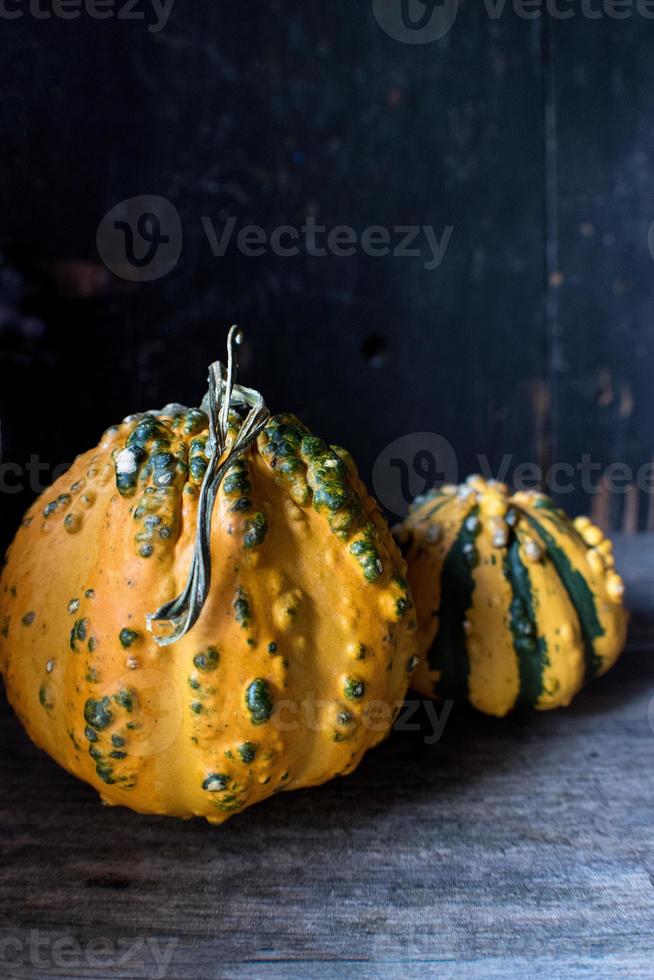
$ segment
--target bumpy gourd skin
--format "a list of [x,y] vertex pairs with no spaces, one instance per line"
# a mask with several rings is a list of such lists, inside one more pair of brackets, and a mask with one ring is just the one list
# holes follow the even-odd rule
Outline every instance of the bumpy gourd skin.
[[[207,418],[199,409],[181,414],[136,416],[106,432],[98,448],[84,454],[29,511],[10,548],[0,587],[0,663],[9,699],[32,739],[64,767],[99,790],[105,803],[124,805],[141,812],[204,817],[216,823],[277,791],[314,785],[355,768],[365,751],[387,735],[415,664],[415,615],[404,578],[405,565],[375,502],[367,494],[348,455],[316,439],[292,416],[275,416],[224,479],[213,513],[211,591],[197,623],[177,644],[160,648],[146,630],[146,615],[182,591],[191,560],[200,487],[206,466]],[[240,423],[231,415],[231,439]]]
[[396,532],[408,562],[408,575],[418,615],[418,646],[421,662],[412,678],[412,685],[424,695],[467,700],[486,714],[503,716],[518,704],[544,710],[567,705],[585,682],[611,668],[624,646],[628,615],[622,607],[623,583],[615,570],[611,542],[584,516],[571,521],[547,496],[533,491],[509,494],[505,485],[473,475],[462,487],[448,486],[416,500],[408,517]]

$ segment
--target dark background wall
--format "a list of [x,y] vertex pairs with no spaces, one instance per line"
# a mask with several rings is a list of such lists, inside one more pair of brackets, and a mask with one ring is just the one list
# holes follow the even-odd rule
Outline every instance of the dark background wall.
[[[3,469],[2,520],[5,537],[33,495],[33,479],[16,475],[35,453],[46,466],[42,476],[96,442],[103,429],[129,412],[179,400],[195,405],[204,391],[207,363],[223,355],[225,326],[236,319],[247,331],[240,379],[263,391],[272,410],[293,410],[318,433],[351,449],[369,483],[375,459],[388,443],[413,432],[436,432],[454,446],[460,478],[486,458],[494,473],[510,453],[509,476],[519,463],[579,462],[585,452],[597,464],[626,463],[634,472],[652,456],[654,264],[648,247],[648,229],[654,217],[654,22],[634,11],[622,20],[604,13],[591,20],[570,0],[573,18],[521,17],[508,4],[497,17],[480,2],[459,2],[451,30],[432,43],[408,44],[381,30],[370,0],[259,0],[176,0],[166,27],[155,33],[141,20],[36,18],[25,5],[22,17],[0,22],[3,82],[1,163],[0,400]],[[324,226],[423,225],[454,228],[440,266],[430,271],[424,237],[421,257],[244,255],[232,244],[223,257],[213,256],[201,219],[210,217],[219,234],[227,217],[271,231],[282,223],[300,228],[309,214]],[[184,238],[179,260],[170,273],[152,282],[130,282],[104,268],[95,243],[99,222],[120,201],[138,195],[164,196],[179,213]],[[578,479],[560,501],[575,513],[592,506],[606,524],[645,527],[651,495],[628,492],[591,500]],[[415,444],[399,450],[411,468]],[[136,6],[153,23],[150,5]],[[409,13],[426,12],[416,0]],[[412,491],[424,483],[413,473]]]

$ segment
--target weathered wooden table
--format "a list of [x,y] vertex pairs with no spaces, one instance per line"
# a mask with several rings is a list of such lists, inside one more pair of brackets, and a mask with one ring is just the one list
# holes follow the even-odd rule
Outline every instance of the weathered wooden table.
[[547,714],[520,714],[500,722],[461,707],[454,709],[438,744],[424,744],[431,727],[423,715],[423,730],[398,732],[365,760],[356,773],[315,790],[280,795],[218,828],[102,808],[89,788],[71,778],[31,746],[3,701],[1,708],[0,877],[0,977],[186,978],[241,977],[528,977],[653,977],[654,963],[654,534],[619,541],[618,556],[634,612],[629,650],[613,672],[593,684],[569,709]]

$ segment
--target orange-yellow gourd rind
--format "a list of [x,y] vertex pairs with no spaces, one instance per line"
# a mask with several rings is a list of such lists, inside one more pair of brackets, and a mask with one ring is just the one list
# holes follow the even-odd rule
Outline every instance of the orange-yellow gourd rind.
[[624,646],[628,616],[622,605],[623,584],[615,569],[611,543],[585,516],[572,521],[541,492],[518,492],[511,496],[504,484],[474,476],[461,486],[446,486],[417,501],[397,534],[408,562],[408,575],[416,606],[420,663],[412,677],[412,685],[424,695],[469,700],[478,710],[501,717],[519,704],[545,709],[568,705],[584,683],[611,668]]
[[[216,823],[277,791],[314,785],[355,768],[365,751],[385,737],[404,696],[415,657],[415,615],[404,576],[405,564],[374,501],[368,496],[348,455],[315,438],[294,416],[274,416],[226,476],[218,494],[211,531],[211,589],[197,624],[176,644],[160,648],[146,629],[146,615],[182,591],[193,551],[199,493],[206,466],[207,416],[195,409],[176,414],[135,416],[106,432],[98,448],[84,454],[28,512],[10,548],[0,585],[0,664],[10,702],[35,743],[71,772],[99,790],[104,801],[151,813],[205,817]],[[241,424],[238,414],[230,414],[231,437]]]

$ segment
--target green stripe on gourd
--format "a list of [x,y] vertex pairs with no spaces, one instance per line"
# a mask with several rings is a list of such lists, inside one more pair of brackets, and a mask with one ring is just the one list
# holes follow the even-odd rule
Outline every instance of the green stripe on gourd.
[[[469,700],[486,713],[502,716],[518,703],[546,710],[569,704],[585,682],[610,668],[624,647],[628,615],[622,604],[624,584],[616,571],[611,542],[588,517],[570,518],[541,492],[519,491],[513,494],[504,483],[472,475],[460,486],[449,485],[418,500],[395,533],[404,550],[417,609],[421,663],[412,683],[423,694],[462,692],[466,677]],[[472,576],[462,561],[474,553],[474,541],[464,542],[477,506],[484,535],[479,540],[482,563]]]
[[360,565],[366,580],[373,582],[383,574],[377,530],[367,518],[358,495],[353,490],[350,479],[349,458],[344,451],[330,446],[321,439],[313,435],[292,415],[284,414],[270,419],[259,441],[260,451],[282,483],[286,485],[293,500],[301,507],[311,503],[316,511],[325,517],[332,532],[340,539],[349,543],[350,552]]
[[518,703],[533,706],[537,703],[543,692],[544,670],[548,663],[546,642],[544,637],[538,635],[535,601],[528,568],[522,561],[520,554],[520,544],[513,531],[504,562],[504,571],[512,590],[509,626],[511,632],[518,665],[520,684]]
[[421,523],[426,523],[440,510],[445,506],[451,503],[452,498],[437,491],[433,491],[421,498],[416,498],[410,506],[410,513],[422,506],[429,500],[434,500],[428,511],[421,513],[419,519]]
[[252,549],[261,545],[267,536],[268,528],[268,520],[266,514],[262,511],[253,512],[252,487],[249,462],[245,457],[239,457],[232,465],[221,486],[221,491],[230,501],[230,510],[248,517],[244,524],[243,544],[246,549]]
[[206,454],[206,449],[207,435],[194,438],[191,442],[189,448],[189,478],[192,483],[196,485],[201,485],[205,475],[208,464],[208,458]]
[[432,670],[440,672],[440,680],[435,684],[440,695],[457,699],[468,698],[468,680],[470,669],[464,625],[467,611],[472,606],[475,583],[473,571],[478,559],[475,540],[480,528],[474,522],[478,514],[478,508],[474,507],[464,522],[445,560],[442,575],[438,631],[428,656],[429,664]]
[[291,497],[298,506],[304,506],[309,503],[311,494],[306,482],[306,466],[300,456],[300,448],[303,436],[309,431],[293,416],[285,413],[274,417],[269,420],[259,440],[259,447],[262,454],[267,460],[280,481],[288,487]]
[[563,510],[557,507],[551,499],[547,497],[539,497],[533,504],[534,508],[542,512],[544,518],[551,522],[559,533],[573,538],[585,551],[590,547]]
[[597,674],[601,666],[601,660],[595,652],[594,640],[604,635],[604,630],[600,622],[592,593],[582,573],[572,565],[567,555],[544,526],[527,512],[521,510],[532,529],[537,533],[548,553],[563,585],[577,614],[583,639],[586,679],[590,680]]

